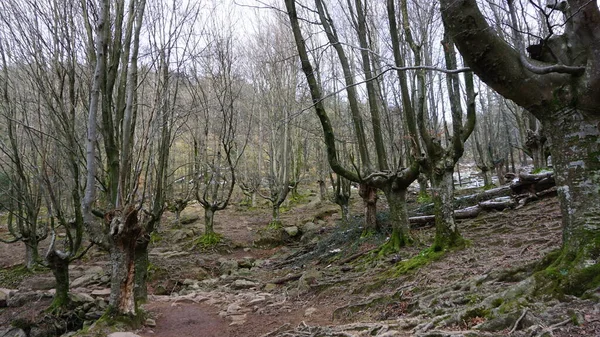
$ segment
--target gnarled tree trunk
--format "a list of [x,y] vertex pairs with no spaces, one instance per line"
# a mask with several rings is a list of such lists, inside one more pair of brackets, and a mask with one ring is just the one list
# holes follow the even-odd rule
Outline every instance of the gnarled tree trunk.
[[137,210],[131,206],[127,206],[125,210],[117,209],[106,214],[105,220],[110,226],[110,258],[112,270],[111,279],[111,292],[109,300],[110,310],[112,314],[116,315],[133,316],[137,316],[137,308],[134,293],[135,261],[136,243],[141,233],[142,229],[138,222],[138,217]]

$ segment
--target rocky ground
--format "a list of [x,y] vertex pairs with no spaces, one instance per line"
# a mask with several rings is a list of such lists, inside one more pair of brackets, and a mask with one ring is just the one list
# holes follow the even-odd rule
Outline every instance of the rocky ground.
[[[384,336],[600,336],[600,290],[590,291],[583,298],[566,297],[559,300],[533,294],[530,275],[543,256],[560,246],[561,228],[557,201],[552,198],[535,202],[520,209],[486,213],[475,219],[462,221],[459,228],[470,243],[465,249],[439,254],[428,250],[433,234],[432,228],[414,229],[415,245],[395,255],[379,256],[376,249],[386,240],[385,234],[362,235],[359,218],[354,218],[350,225],[340,225],[337,205],[317,202],[313,196],[283,214],[284,229],[266,230],[269,220],[268,208],[250,209],[238,205],[217,214],[215,229],[224,236],[224,242],[216,247],[199,247],[193,242],[203,230],[201,208],[191,204],[182,215],[183,224],[175,226],[169,213],[160,232],[154,235],[150,253],[151,267],[150,298],[144,308],[148,314],[144,328],[129,332],[131,336],[221,336],[225,337]],[[26,272],[18,265],[23,259],[22,247],[15,245],[1,245],[0,262],[3,268],[0,280],[0,336],[44,336],[44,311],[52,297],[53,278],[48,271]],[[104,336],[110,332],[94,332],[94,321],[102,314],[108,295],[109,267],[102,252],[92,250],[88,257],[71,266],[71,286],[74,309],[69,313],[83,319],[85,327],[76,336]],[[354,214],[360,214],[360,205],[355,205]],[[273,248],[276,242],[285,243]],[[385,224],[384,214],[379,220]]]

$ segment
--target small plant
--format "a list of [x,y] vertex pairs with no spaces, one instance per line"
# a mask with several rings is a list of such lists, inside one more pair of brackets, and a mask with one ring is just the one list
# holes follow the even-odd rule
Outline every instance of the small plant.
[[427,204],[432,202],[431,196],[426,192],[420,192],[417,198],[417,202],[421,204]]
[[202,248],[209,248],[215,246],[220,243],[222,242],[222,235],[215,233],[212,233],[208,234],[204,234],[194,241],[194,246],[199,246]]
[[283,223],[281,221],[277,220],[273,220],[267,225],[267,229],[270,230],[277,230],[282,228],[283,227]]

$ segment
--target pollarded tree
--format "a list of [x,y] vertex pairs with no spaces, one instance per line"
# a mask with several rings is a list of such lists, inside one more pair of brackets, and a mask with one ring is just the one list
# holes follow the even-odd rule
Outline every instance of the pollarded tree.
[[[39,139],[46,139],[45,135],[35,131],[36,127],[31,120],[35,116],[29,116],[29,112],[35,109],[35,103],[30,104],[32,95],[26,82],[17,83],[14,79],[25,78],[26,69],[18,69],[19,63],[13,64],[8,59],[9,55],[8,48],[11,48],[4,36],[0,36],[0,63],[2,70],[0,77],[0,114],[7,139],[0,144],[0,168],[10,182],[7,192],[9,202],[4,205],[9,214],[7,227],[13,238],[1,242],[10,243],[20,241],[24,243],[26,254],[25,262],[28,269],[33,269],[40,261],[38,248],[40,241],[47,237],[48,227],[41,224],[38,220],[45,192],[40,183],[42,176],[40,168],[41,155],[44,151]],[[14,52],[18,53],[16,46],[12,46]],[[3,10],[11,4],[5,3]],[[5,21],[11,18],[4,17]]]
[[491,29],[476,0],[440,0],[444,24],[453,37],[465,61],[481,79],[503,96],[511,99],[529,111],[538,118],[546,129],[551,130],[552,156],[563,217],[563,241],[561,253],[552,265],[562,276],[555,280],[567,293],[580,294],[587,288],[597,284],[600,254],[600,205],[597,201],[600,197],[600,144],[600,10],[596,1],[576,0],[549,2],[550,6],[546,8],[531,8],[546,13],[561,11],[563,15],[559,26],[553,25],[548,36],[543,36],[540,44],[528,49],[530,53],[529,57],[525,55],[521,30],[516,26],[514,3],[510,2],[514,38],[517,42],[515,48]]
[[[240,158],[244,153],[247,137],[238,134],[241,125],[245,122],[251,123],[251,115],[243,115],[246,111],[241,109],[239,104],[242,94],[242,84],[239,68],[241,60],[240,54],[235,50],[235,39],[232,26],[222,26],[218,19],[214,18],[211,24],[209,36],[211,41],[203,58],[202,66],[206,73],[203,78],[197,73],[196,84],[191,89],[192,95],[201,108],[196,117],[200,117],[200,112],[204,113],[204,119],[197,122],[197,129],[194,140],[194,164],[196,168],[194,180],[194,189],[196,200],[204,208],[205,216],[205,233],[198,239],[201,244],[216,244],[220,238],[214,231],[214,218],[215,212],[223,210],[229,205],[236,182],[236,168]],[[204,122],[204,128],[199,127]]]

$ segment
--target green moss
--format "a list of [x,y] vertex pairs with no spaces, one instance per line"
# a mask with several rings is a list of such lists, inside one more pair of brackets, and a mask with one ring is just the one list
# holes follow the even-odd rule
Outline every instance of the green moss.
[[462,316],[462,319],[465,321],[478,317],[483,318],[491,318],[491,314],[490,310],[484,307],[475,307],[477,308],[470,309],[466,311],[465,315]]
[[496,308],[501,306],[504,302],[504,299],[502,298],[498,298],[494,299],[491,303],[492,307]]
[[155,244],[161,241],[162,241],[163,238],[162,237],[157,231],[152,231],[150,235],[150,243]]
[[431,197],[428,193],[424,192],[420,192],[418,196],[417,197],[417,202],[421,204],[428,204],[432,202],[432,198]]
[[398,262],[393,268],[394,272],[394,276],[398,276],[403,275],[418,269],[432,262],[440,259],[445,253],[444,251],[437,251],[431,248],[429,248],[422,251],[417,255],[410,259]]
[[[536,285],[535,295],[555,297],[561,298],[564,295],[582,296],[588,290],[600,286],[600,264],[596,263],[585,267],[580,266],[582,260],[583,249],[579,253],[559,251],[548,254],[540,264],[539,271],[534,274]],[[590,249],[596,249],[596,245],[592,244]],[[542,269],[546,264],[546,268]]]

